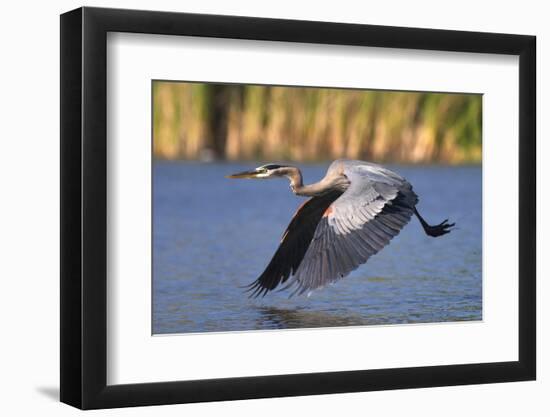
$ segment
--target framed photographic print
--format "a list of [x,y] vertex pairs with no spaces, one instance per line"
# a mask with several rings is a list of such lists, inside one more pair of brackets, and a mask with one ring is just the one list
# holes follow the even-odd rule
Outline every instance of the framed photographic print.
[[225,16],[92,8],[82,8],[61,15],[61,401],[85,409],[531,380],[536,376],[535,327],[535,38],[530,36]]

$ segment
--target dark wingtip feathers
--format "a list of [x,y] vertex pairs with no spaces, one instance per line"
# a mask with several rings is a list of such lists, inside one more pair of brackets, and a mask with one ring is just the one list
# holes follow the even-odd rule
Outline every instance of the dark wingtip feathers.
[[241,288],[245,289],[244,293],[249,293],[247,298],[255,298],[262,297],[262,298],[270,291],[275,288],[272,288],[265,286],[262,283],[260,278],[257,279],[248,285],[241,287]]

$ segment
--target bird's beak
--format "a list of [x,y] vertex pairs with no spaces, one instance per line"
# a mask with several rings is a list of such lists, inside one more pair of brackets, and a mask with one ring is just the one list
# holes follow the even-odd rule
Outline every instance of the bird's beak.
[[249,171],[245,171],[230,175],[227,175],[226,178],[237,179],[253,179],[258,178],[258,174],[260,173],[255,170],[251,170]]

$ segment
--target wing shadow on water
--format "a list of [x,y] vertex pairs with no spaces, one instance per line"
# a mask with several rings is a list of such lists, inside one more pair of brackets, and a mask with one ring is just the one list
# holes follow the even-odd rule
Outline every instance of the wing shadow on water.
[[275,329],[317,328],[324,327],[341,327],[363,325],[374,324],[360,316],[344,316],[336,312],[332,313],[324,311],[315,311],[300,309],[284,309],[273,307],[258,307],[259,316],[257,324],[257,329],[264,329],[268,328]]

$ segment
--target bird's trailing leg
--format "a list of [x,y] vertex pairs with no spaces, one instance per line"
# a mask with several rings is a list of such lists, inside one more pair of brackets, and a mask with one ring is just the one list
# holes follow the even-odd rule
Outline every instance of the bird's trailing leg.
[[453,229],[451,229],[456,223],[448,223],[448,219],[444,220],[444,221],[437,225],[430,225],[424,220],[415,207],[414,210],[415,215],[417,216],[425,232],[429,236],[434,237],[438,237],[448,233]]

